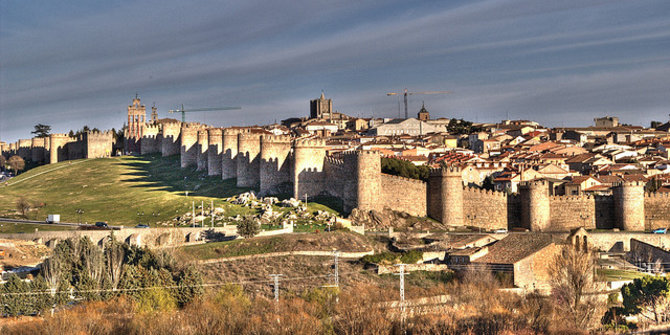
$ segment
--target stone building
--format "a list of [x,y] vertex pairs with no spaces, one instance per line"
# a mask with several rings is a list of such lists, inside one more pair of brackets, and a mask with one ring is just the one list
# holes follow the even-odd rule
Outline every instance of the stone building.
[[370,135],[381,136],[387,136],[407,134],[415,136],[418,135],[422,135],[430,133],[446,132],[446,127],[432,125],[424,121],[419,120],[415,118],[409,118],[407,119],[394,119],[378,125],[369,130]]
[[310,118],[319,119],[332,119],[332,99],[326,99],[324,94],[322,91],[320,98],[312,100],[310,100]]
[[146,107],[140,103],[140,98],[136,95],[132,102],[132,104],[127,107],[127,127],[125,133],[126,144],[125,151],[128,152],[134,152],[138,153],[141,151],[139,143],[144,135],[144,129],[146,125]]

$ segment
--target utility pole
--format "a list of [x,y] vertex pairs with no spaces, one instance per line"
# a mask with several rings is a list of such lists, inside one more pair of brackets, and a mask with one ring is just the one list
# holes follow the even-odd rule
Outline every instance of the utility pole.
[[192,205],[192,227],[195,227],[195,203],[193,200]]
[[211,227],[214,228],[214,213],[213,200],[211,200],[210,208],[211,220]]
[[339,287],[339,264],[338,264],[340,253],[340,252],[336,250],[333,252],[334,256],[334,283],[335,287]]
[[274,280],[274,298],[276,303],[280,302],[279,301],[279,277],[284,275],[282,274],[270,274],[269,276],[273,278]]
[[205,221],[204,214],[204,201],[201,201],[201,227],[205,228],[204,227],[204,219]]
[[404,282],[405,284],[404,278],[405,272],[404,272],[406,264],[400,264],[395,265],[399,267],[399,291],[400,295],[401,315],[401,322],[404,328],[405,312],[405,297]]

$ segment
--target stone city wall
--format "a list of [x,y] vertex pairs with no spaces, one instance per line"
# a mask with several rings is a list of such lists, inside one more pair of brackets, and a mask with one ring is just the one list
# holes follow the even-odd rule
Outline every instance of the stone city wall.
[[408,213],[411,215],[423,217],[427,216],[427,205],[426,201],[427,189],[427,184],[423,181],[395,176],[386,174],[381,174],[381,200],[383,206]]
[[470,187],[466,187],[463,192],[464,198],[464,224],[470,226],[490,230],[508,228],[507,213],[507,193],[479,189]]

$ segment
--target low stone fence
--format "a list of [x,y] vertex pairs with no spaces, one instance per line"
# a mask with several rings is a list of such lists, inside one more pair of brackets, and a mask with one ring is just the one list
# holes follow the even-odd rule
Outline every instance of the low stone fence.
[[[260,254],[226,257],[214,259],[198,261],[199,264],[206,264],[237,261],[241,260],[265,258],[289,256],[312,256],[329,257],[333,256],[333,251],[287,251],[283,252],[275,252]],[[369,251],[357,252],[339,252],[339,258],[359,259],[365,256],[374,254],[374,249]]]
[[[446,264],[433,264],[427,263],[429,264],[409,264],[405,265],[405,272],[422,271],[436,272],[441,271],[451,271]],[[378,265],[377,270],[377,274],[382,274],[397,273],[398,267],[394,265]]]

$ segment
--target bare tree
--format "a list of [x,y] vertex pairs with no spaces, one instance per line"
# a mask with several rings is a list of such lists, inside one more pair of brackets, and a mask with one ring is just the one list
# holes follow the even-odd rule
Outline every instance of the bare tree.
[[30,202],[26,199],[22,197],[16,200],[16,207],[18,211],[22,214],[23,217],[26,217],[27,214],[30,210],[32,206]]
[[19,170],[23,170],[25,167],[25,161],[20,156],[14,155],[14,156],[9,157],[8,164],[13,171],[14,169],[14,174],[16,175],[17,174]]
[[108,241],[104,252],[106,267],[107,272],[111,281],[112,288],[116,290],[120,281],[122,274],[123,265],[123,261],[125,256],[125,250],[122,244],[117,241],[112,234],[110,241]]
[[41,269],[41,273],[47,283],[51,289],[55,289],[60,281],[61,275],[61,265],[60,261],[61,261],[60,257],[53,257],[45,259],[42,265]]
[[584,329],[593,323],[598,311],[598,304],[591,296],[587,296],[587,293],[592,293],[595,289],[593,277],[593,261],[590,253],[577,251],[573,248],[569,247],[564,247],[549,266],[549,272],[551,276],[552,291],[552,295],[555,299],[557,312],[559,316],[564,318],[574,327],[580,329]]

